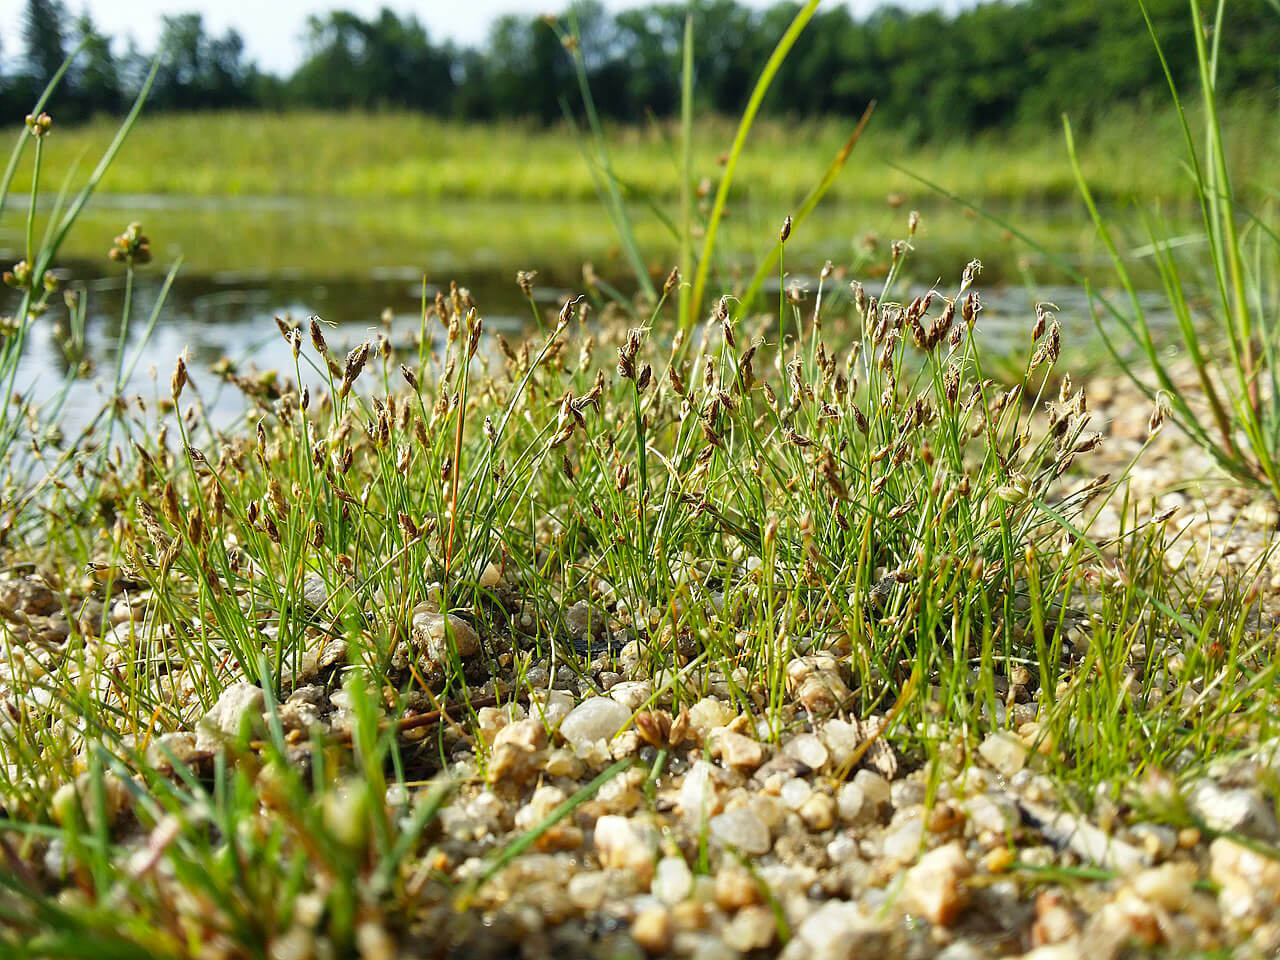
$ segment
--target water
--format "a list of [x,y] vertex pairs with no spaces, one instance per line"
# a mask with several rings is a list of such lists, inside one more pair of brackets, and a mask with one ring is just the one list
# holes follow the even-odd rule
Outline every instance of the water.
[[[583,261],[626,293],[633,287],[607,220],[597,206],[469,205],[425,208],[280,199],[226,200],[109,196],[94,203],[68,239],[57,275],[88,304],[83,351],[67,349],[67,310],[58,296],[32,333],[15,381],[16,390],[40,404],[57,400],[70,370],[84,368],[67,389],[62,414],[63,431],[73,432],[97,413],[123,371],[123,394],[151,400],[167,397],[175,358],[184,351],[206,412],[216,425],[227,425],[244,412],[244,398],[210,373],[211,365],[228,362],[242,372],[275,368],[292,375],[293,360],[272,318],[302,322],[316,314],[330,323],[329,343],[341,351],[379,330],[403,344],[419,332],[421,301],[454,277],[471,289],[490,330],[518,331],[534,320],[513,279],[517,269],[538,269],[538,306],[552,313],[563,295],[581,290]],[[1054,302],[1069,336],[1093,336],[1083,291],[1065,284],[1046,260],[1000,231],[946,207],[927,209],[911,260],[914,283],[952,289],[964,262],[977,255],[986,265],[980,284],[988,306],[980,325],[992,344],[1021,347],[1037,299]],[[873,286],[904,213],[869,204],[865,209],[820,210],[787,245],[787,267],[803,282],[826,258],[852,265],[848,274]],[[121,344],[124,270],[102,256],[113,235],[136,217],[152,237],[155,262],[137,272],[129,327]],[[1102,253],[1075,217],[1043,211],[1019,221],[1057,254],[1095,268]],[[726,222],[726,248],[737,262],[750,262],[767,252],[777,229],[761,214]],[[661,224],[640,220],[637,227],[644,249],[655,251],[650,268],[655,277],[664,275],[675,255]],[[0,256],[6,264],[18,258],[20,215],[11,210],[0,228]],[[144,335],[168,266],[180,256],[185,259],[149,337]],[[873,251],[867,248],[868,233],[881,238]],[[17,300],[8,292],[2,308],[13,309]]]

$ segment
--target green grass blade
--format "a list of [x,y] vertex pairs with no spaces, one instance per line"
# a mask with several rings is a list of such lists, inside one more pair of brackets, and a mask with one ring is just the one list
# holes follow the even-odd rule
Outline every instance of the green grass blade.
[[740,121],[713,204],[697,269],[687,315],[683,319],[686,331],[695,322],[700,313],[719,227],[734,179],[735,171],[756,116],[772,82],[799,37],[819,6],[820,0],[809,0],[797,13],[770,56],[752,92]]

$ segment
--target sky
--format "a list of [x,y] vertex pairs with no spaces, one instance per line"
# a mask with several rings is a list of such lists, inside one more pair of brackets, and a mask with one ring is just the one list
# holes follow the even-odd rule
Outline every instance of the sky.
[[[425,24],[432,39],[450,38],[466,46],[482,42],[493,19],[503,13],[518,12],[535,14],[562,9],[565,0],[419,0],[410,3],[397,0],[173,0],[64,0],[68,9],[76,14],[87,8],[101,31],[119,39],[132,35],[142,50],[152,50],[158,37],[160,15],[190,12],[202,13],[206,26],[216,35],[235,27],[245,40],[249,57],[265,70],[287,73],[297,66],[303,53],[301,36],[306,16],[337,7],[369,17],[386,5],[400,14],[414,14]],[[20,24],[25,0],[0,0],[0,24]],[[911,8],[956,6],[960,0],[898,0],[898,5]],[[19,29],[4,29],[4,56],[12,56],[20,44]],[[856,15],[863,15],[880,5],[880,0],[846,0]],[[612,11],[638,5],[637,0],[604,0],[604,5]],[[767,6],[771,0],[744,0],[754,6]],[[826,0],[833,7],[837,0]]]

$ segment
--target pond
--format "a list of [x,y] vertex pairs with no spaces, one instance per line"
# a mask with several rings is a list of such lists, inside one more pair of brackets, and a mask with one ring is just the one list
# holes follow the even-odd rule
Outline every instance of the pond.
[[[74,429],[100,408],[123,348],[126,394],[164,397],[176,356],[187,349],[196,384],[213,388],[207,369],[224,358],[242,369],[292,368],[292,361],[272,319],[278,315],[299,322],[314,314],[336,325],[333,345],[350,345],[390,320],[392,340],[403,343],[418,331],[422,298],[455,279],[472,291],[490,329],[518,330],[534,320],[513,279],[517,269],[538,270],[538,304],[552,312],[565,294],[582,290],[584,262],[625,293],[635,288],[608,218],[600,206],[579,204],[412,204],[273,199],[108,196],[95,199],[69,237],[57,269],[64,285],[86,299],[87,317],[83,358],[68,357],[63,342],[67,311],[59,297],[33,334],[15,382],[18,391],[38,402],[54,398],[77,359],[86,370],[65,396],[64,427]],[[1066,329],[1091,330],[1085,298],[1046,257],[994,224],[923,197],[921,227],[912,244],[910,279],[916,285],[953,288],[965,262],[983,260],[984,330],[998,342],[1013,343],[1012,331],[1025,329],[1037,299],[1057,303]],[[794,233],[786,249],[786,270],[803,281],[830,259],[870,285],[884,271],[890,242],[905,235],[907,206],[882,202],[822,207]],[[1101,274],[1105,259],[1091,229],[1073,209],[999,211],[1054,255]],[[775,244],[780,217],[772,211],[745,207],[724,223],[722,264],[729,270],[759,260]],[[137,272],[130,327],[120,342],[124,273],[104,256],[113,236],[131,220],[140,220],[151,239],[155,262]],[[676,245],[661,218],[640,213],[634,227],[652,275],[661,278],[676,260]],[[211,390],[202,398],[214,422],[228,423],[244,409],[237,392]],[[6,264],[19,258],[21,213],[11,208],[0,226],[0,256]],[[168,270],[180,257],[182,262],[151,335],[143,336]]]

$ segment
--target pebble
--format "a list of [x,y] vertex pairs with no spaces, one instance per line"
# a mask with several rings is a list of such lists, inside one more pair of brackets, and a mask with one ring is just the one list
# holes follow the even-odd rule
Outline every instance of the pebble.
[[717,812],[717,791],[714,776],[714,769],[707,761],[697,760],[685,775],[677,797],[677,804],[683,816],[695,823],[701,823],[703,816],[709,816]]
[[812,831],[823,831],[831,828],[835,822],[837,811],[836,800],[827,793],[819,792],[813,792],[799,810],[800,817]]
[[443,614],[418,608],[412,618],[412,634],[418,650],[430,661],[436,664],[446,664],[450,658],[449,634],[459,658],[468,658],[480,652],[480,639],[474,628],[465,620],[454,614]]
[[1012,777],[1025,767],[1029,750],[1016,735],[1007,731],[997,731],[988,735],[979,746],[978,751],[982,758],[993,768],[1006,777]]
[[834,717],[822,726],[821,737],[830,754],[831,763],[834,768],[839,769],[849,762],[854,753],[861,744],[862,738],[859,726]]
[[951,842],[928,852],[907,872],[899,904],[907,912],[925,917],[932,924],[945,927],[953,925],[968,902],[968,893],[963,881],[974,872],[960,842]]
[[538,717],[547,728],[552,731],[556,730],[562,722],[574,709],[575,699],[571,694],[561,690],[550,690],[542,689],[531,691],[529,697],[530,701],[529,710],[531,716]]
[[780,799],[787,808],[794,811],[800,809],[809,798],[812,792],[812,788],[807,781],[799,778],[792,778],[783,784],[779,793]]
[[631,711],[610,697],[592,697],[585,700],[570,712],[560,724],[559,734],[577,751],[597,741],[610,739],[630,722]]
[[631,935],[636,944],[649,954],[656,955],[666,953],[671,947],[673,936],[673,925],[671,915],[667,909],[655,906],[642,910],[635,916],[631,926]]
[[857,784],[862,791],[867,802],[871,804],[877,811],[891,802],[891,787],[888,780],[879,774],[869,770],[859,770],[854,776],[853,783]]
[[828,653],[795,658],[787,665],[786,672],[787,687],[793,698],[809,715],[827,717],[845,705],[850,698],[851,694],[841,675],[839,664],[835,657]]
[[318,610],[323,607],[328,598],[329,592],[324,580],[319,575],[311,575],[305,578],[302,589],[302,597],[305,604],[314,610]]
[[733,949],[744,953],[769,947],[775,938],[777,928],[776,921],[771,911],[765,906],[746,906],[738,912],[723,931],[724,942]]
[[733,719],[735,714],[728,706],[715,697],[706,697],[693,704],[689,709],[689,719],[691,727],[701,739],[706,740],[714,729],[727,726]]
[[795,935],[780,954],[780,960],[853,960],[866,956],[892,956],[898,954],[893,949],[894,938],[890,929],[885,923],[870,916],[859,905],[841,901],[829,901],[811,912],[795,931]]
[[542,756],[541,752],[547,743],[546,731],[541,722],[533,718],[526,718],[503,727],[497,734],[494,740],[487,772],[487,779],[490,784],[496,784],[506,781],[518,786],[536,775],[541,765]]
[[1214,831],[1238,833],[1266,842],[1274,841],[1279,831],[1274,808],[1264,800],[1259,792],[1245,788],[1227,789],[1208,779],[1202,779],[1194,785],[1187,798],[1188,805]]
[[[55,791],[50,801],[50,808],[54,821],[66,827],[82,817],[92,829],[98,822],[98,809],[95,802],[94,779],[88,772],[79,775],[74,782],[64,784]],[[114,825],[133,804],[134,796],[119,777],[108,770],[100,776],[107,826]]]
[[1152,859],[1161,860],[1173,855],[1178,846],[1178,833],[1172,828],[1160,825],[1148,823],[1139,823],[1130,828],[1130,835],[1146,852]]
[[688,899],[693,890],[694,880],[693,875],[682,856],[666,856],[658,862],[651,888],[653,895],[666,905],[671,906]]
[[235,740],[247,726],[261,725],[261,717],[265,704],[264,692],[255,685],[245,682],[238,682],[225,688],[213,706],[202,718],[197,727],[196,740],[196,750],[213,750],[228,740]]
[[570,902],[578,909],[584,912],[594,911],[602,905],[609,887],[608,875],[602,871],[588,871],[576,874],[570,878],[567,890]]
[[585,600],[581,600],[571,606],[565,614],[566,625],[571,636],[576,639],[581,640],[591,636],[600,636],[607,627],[608,616],[601,609],[595,607]]
[[1165,864],[1138,872],[1129,881],[1130,887],[1140,898],[1157,904],[1165,909],[1178,913],[1186,910],[1191,899],[1199,872],[1196,864],[1187,862]]
[[818,771],[826,766],[829,756],[829,751],[818,736],[810,733],[798,735],[789,741],[783,748],[785,754],[798,760],[814,771]]
[[868,801],[862,788],[857,782],[848,782],[841,785],[837,795],[837,804],[839,815],[842,821],[851,824],[857,824],[871,820],[874,812],[872,805]]
[[1081,858],[1091,863],[1123,873],[1128,873],[1150,864],[1150,858],[1144,850],[1109,835],[1083,818],[1024,799],[1021,803],[1022,808],[1038,822],[1044,835],[1056,843],[1067,846]]
[[718,735],[717,739],[720,749],[721,757],[725,765],[741,770],[752,771],[759,767],[764,759],[764,748],[755,740],[733,731],[725,730]]
[[721,868],[715,876],[714,885],[714,898],[717,905],[724,911],[733,912],[749,905],[756,903],[760,900],[760,891],[756,882],[746,870],[734,864],[729,864]]
[[1225,837],[1219,837],[1210,844],[1210,879],[1219,886],[1219,904],[1224,914],[1238,919],[1268,917],[1280,909],[1280,861],[1269,858]]
[[915,809],[889,827],[882,838],[882,850],[885,857],[903,864],[913,861],[919,853],[925,829],[922,809]]
[[772,845],[769,828],[757,813],[751,809],[739,807],[713,817],[710,822],[710,834],[722,845],[736,849],[744,853],[761,855],[767,853]]
[[653,684],[646,680],[635,680],[633,681],[623,681],[616,684],[608,691],[610,697],[626,708],[629,714],[635,713],[642,709],[653,697]]
[[648,883],[654,873],[654,861],[658,845],[658,836],[653,827],[640,821],[617,815],[605,815],[598,819],[595,826],[594,839],[597,854],[602,866],[631,872],[643,883]]

